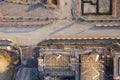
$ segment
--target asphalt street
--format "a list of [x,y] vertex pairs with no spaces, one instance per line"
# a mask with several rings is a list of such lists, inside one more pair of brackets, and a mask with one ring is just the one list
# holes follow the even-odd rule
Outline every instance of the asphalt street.
[[17,43],[17,44],[22,45],[35,45],[42,41],[47,39],[50,38],[79,38],[92,37],[90,38],[95,37],[120,37],[120,29],[119,25],[118,27],[96,27],[95,25],[99,23],[88,23],[88,21],[86,25],[86,22],[76,23],[78,22],[65,20],[61,20],[56,22],[55,22],[52,24],[42,27],[43,26],[35,27],[0,27],[0,39],[6,38],[4,39],[10,39]]

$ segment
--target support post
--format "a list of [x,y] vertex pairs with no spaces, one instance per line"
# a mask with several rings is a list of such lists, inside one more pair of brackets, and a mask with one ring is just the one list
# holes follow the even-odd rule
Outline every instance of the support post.
[[117,16],[117,0],[113,0],[113,18],[116,18]]

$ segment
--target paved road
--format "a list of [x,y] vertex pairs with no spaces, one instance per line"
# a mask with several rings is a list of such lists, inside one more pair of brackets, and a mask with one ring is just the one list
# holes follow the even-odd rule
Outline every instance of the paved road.
[[40,42],[48,38],[73,38],[77,37],[75,38],[86,37],[117,37],[115,36],[120,37],[120,27],[94,27],[96,26],[94,25],[98,23],[89,23],[84,22],[80,23],[76,23],[75,21],[67,21],[64,20],[56,22],[51,25],[46,26],[42,27],[38,27],[26,28],[14,27],[10,27],[6,28],[0,27],[0,39],[5,38],[14,40],[17,44],[24,45],[35,45]]
[[3,38],[11,39],[15,41],[17,43],[21,45],[35,45],[39,42],[45,39],[50,36],[49,34],[55,30],[63,27],[62,26],[64,27],[64,25],[66,25],[72,22],[66,21],[60,21],[58,22],[53,25],[46,26],[42,27],[37,27],[33,28],[35,27],[30,28],[26,28],[16,27],[0,27],[0,36],[1,40]]

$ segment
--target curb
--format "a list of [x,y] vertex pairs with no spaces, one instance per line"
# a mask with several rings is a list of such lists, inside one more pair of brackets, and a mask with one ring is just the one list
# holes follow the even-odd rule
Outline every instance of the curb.
[[97,24],[94,26],[99,27],[120,27],[120,24]]
[[45,40],[110,40],[108,39],[113,40],[120,40],[120,37],[92,37],[88,38],[49,38]]
[[6,27],[4,26],[9,27],[18,27],[16,26],[25,27],[32,27],[43,26],[48,25],[54,23],[52,22],[48,22],[46,23],[37,24],[33,23],[32,24],[26,23],[27,24],[16,23],[2,23],[1,22],[0,27]]

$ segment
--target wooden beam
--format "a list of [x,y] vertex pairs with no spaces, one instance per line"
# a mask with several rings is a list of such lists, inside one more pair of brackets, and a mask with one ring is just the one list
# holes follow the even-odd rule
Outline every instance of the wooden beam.
[[117,0],[114,0],[113,5],[113,18],[116,18],[117,16]]

